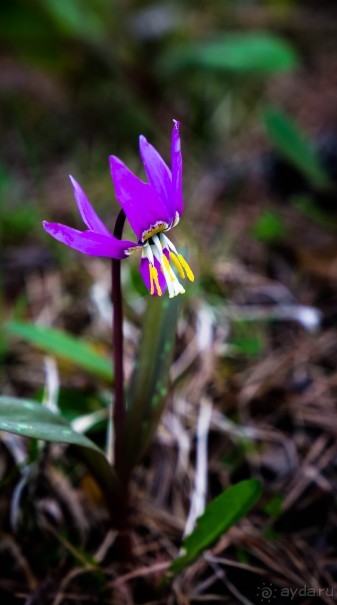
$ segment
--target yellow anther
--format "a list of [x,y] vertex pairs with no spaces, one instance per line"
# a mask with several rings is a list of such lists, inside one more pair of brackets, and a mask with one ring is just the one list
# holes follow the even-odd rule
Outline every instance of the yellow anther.
[[170,252],[170,258],[174,264],[181,278],[184,279],[185,277],[185,273],[183,267],[176,254],[171,251]]
[[194,280],[194,275],[188,263],[187,262],[181,254],[178,254],[178,258],[189,280],[193,282]]
[[149,269],[150,287],[150,295],[153,295],[154,293],[154,283],[152,271],[153,267],[151,263],[149,263]]
[[[162,291],[159,282],[157,269],[152,265],[150,263],[150,275],[152,279],[152,282],[156,288],[158,297],[159,296],[162,296]],[[155,293],[151,291],[150,294],[151,294]]]
[[162,256],[162,260],[172,282],[173,282],[176,280],[176,276],[174,274],[167,258],[164,253]]

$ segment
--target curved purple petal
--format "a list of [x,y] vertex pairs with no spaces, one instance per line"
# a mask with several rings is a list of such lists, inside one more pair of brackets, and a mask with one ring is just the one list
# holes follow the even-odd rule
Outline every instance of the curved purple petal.
[[117,200],[125,212],[128,220],[138,239],[143,241],[150,232],[161,227],[165,228],[169,226],[171,222],[171,218],[167,208],[164,202],[153,188],[148,184],[139,179],[120,159],[114,156],[109,157],[112,178],[114,185]]
[[172,133],[171,152],[172,183],[172,199],[174,208],[180,217],[183,211],[182,177],[182,163],[181,142],[179,132],[180,123],[174,119],[174,125]]
[[175,207],[174,207],[171,193],[172,187],[172,179],[171,172],[161,156],[158,152],[147,140],[142,134],[139,138],[139,143],[140,153],[148,180],[151,186],[155,189],[159,196],[164,201],[171,218],[171,222],[173,222],[175,217]]
[[109,236],[111,235],[110,233],[101,220],[97,215],[95,211],[91,205],[85,193],[77,181],[70,175],[69,176],[74,189],[74,193],[78,208],[82,218],[87,227],[93,231]]
[[[151,293],[151,284],[149,268],[149,261],[146,257],[141,259],[139,270],[141,274],[144,283],[149,292]],[[165,279],[159,263],[155,257],[154,261],[154,265],[157,271],[159,285],[161,290],[162,295],[165,292],[167,287]],[[154,286],[153,296],[158,296],[158,292],[156,287]]]
[[85,254],[93,256],[109,257],[117,259],[122,259],[129,255],[128,250],[138,246],[134,242],[123,240],[119,240],[111,235],[107,236],[91,231],[79,231],[70,227],[57,223],[50,223],[44,220],[43,224],[44,230],[57,240],[74,249]]

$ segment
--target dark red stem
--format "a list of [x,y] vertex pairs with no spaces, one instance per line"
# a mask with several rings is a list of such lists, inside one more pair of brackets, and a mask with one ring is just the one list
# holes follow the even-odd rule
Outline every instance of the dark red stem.
[[[123,358],[123,314],[121,284],[121,260],[112,259],[112,292],[113,314],[113,354],[114,370],[115,400],[113,418],[113,423],[115,435],[115,452],[114,450],[115,468],[120,480],[123,480],[123,448],[125,429],[124,381]],[[117,239],[121,239],[125,221],[125,214],[122,209],[117,217],[114,229],[114,234]]]
[[[124,397],[123,345],[123,315],[121,281],[121,260],[112,259],[112,292],[113,314],[113,352],[114,374],[114,384],[115,400],[112,417],[114,434],[114,463],[120,486],[119,502],[114,503],[116,507],[115,514],[115,522],[120,533],[116,543],[118,549],[122,559],[130,561],[132,557],[128,515],[128,478],[125,472],[124,455],[125,431],[126,413]],[[122,209],[117,216],[114,231],[114,237],[121,239],[125,221],[125,214]]]

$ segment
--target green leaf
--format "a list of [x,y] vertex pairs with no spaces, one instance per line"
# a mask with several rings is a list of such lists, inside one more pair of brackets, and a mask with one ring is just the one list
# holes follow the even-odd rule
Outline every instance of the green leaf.
[[31,401],[8,396],[0,396],[0,430],[20,435],[49,441],[66,443],[83,446],[100,452],[99,448],[90,440],[83,435],[74,431],[66,420],[61,416],[52,412],[44,405]]
[[256,239],[263,242],[274,242],[279,240],[283,238],[286,232],[286,229],[283,221],[280,215],[276,211],[267,209],[261,213],[261,214],[257,219],[252,227],[252,232]]
[[264,348],[264,344],[263,340],[259,334],[248,334],[235,337],[232,341],[231,344],[235,346],[241,352],[248,357],[256,357],[262,354]]
[[297,54],[289,44],[276,36],[264,33],[231,33],[218,39],[198,44],[190,44],[176,48],[164,57],[163,64],[167,69],[173,71],[193,66],[216,70],[239,72],[250,72],[260,74],[268,74],[290,70],[296,67],[299,62]]
[[115,515],[115,512],[120,495],[120,484],[114,468],[108,461],[102,451],[98,449],[94,450],[90,448],[79,445],[74,445],[73,448],[78,457],[89,470],[99,486],[105,499],[107,509],[114,519]]
[[263,508],[264,512],[270,516],[276,519],[281,515],[283,511],[282,506],[284,501],[284,497],[280,494],[276,494],[276,495],[272,497],[269,501],[266,502]]
[[126,455],[130,471],[143,455],[155,431],[163,411],[168,390],[169,372],[172,359],[179,305],[178,297],[172,299],[156,297],[150,297],[148,302],[143,324],[143,330],[133,374],[130,383],[127,399],[126,447],[127,451]]
[[58,329],[45,327],[29,323],[25,323],[14,320],[8,323],[5,327],[5,332],[10,335],[18,337],[23,339],[38,347],[46,352],[68,361],[81,368],[95,375],[108,381],[112,381],[112,370],[111,361],[106,357],[97,353],[90,345]]
[[309,197],[304,195],[296,195],[298,196],[293,196],[292,201],[294,207],[306,217],[318,225],[319,225],[325,229],[331,231],[336,232],[337,228],[336,222],[331,220],[331,215],[328,211],[323,209]]
[[109,510],[118,496],[118,484],[114,469],[110,465],[102,451],[87,437],[73,430],[69,423],[61,416],[52,412],[44,406],[33,401],[7,396],[0,396],[0,430],[26,437],[67,444],[74,446],[79,456],[88,467],[99,484],[106,499]]
[[43,7],[50,15],[62,32],[80,38],[90,41],[99,42],[105,37],[106,32],[107,20],[105,15],[101,15],[95,9],[94,3],[83,0],[47,0],[47,2],[42,0]]
[[331,185],[330,180],[321,162],[310,141],[295,122],[284,112],[277,108],[270,108],[264,111],[263,117],[267,134],[271,142],[279,153],[295,166],[302,174],[306,176],[313,185],[319,188],[325,188]]
[[249,479],[232,486],[212,501],[207,507],[203,515],[198,519],[196,528],[190,535],[186,537],[183,543],[184,554],[177,559],[173,561],[170,567],[170,571],[176,574],[181,572],[187,566],[194,561],[201,552],[210,547],[213,542],[222,534],[246,515],[259,498],[261,494],[261,486],[260,482],[254,479]]

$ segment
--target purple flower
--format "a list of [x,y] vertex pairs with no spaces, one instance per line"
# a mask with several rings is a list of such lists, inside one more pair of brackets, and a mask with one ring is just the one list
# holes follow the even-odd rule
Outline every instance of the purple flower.
[[110,166],[116,197],[138,239],[137,243],[126,240],[118,240],[106,227],[97,215],[79,184],[70,176],[78,208],[82,218],[88,229],[83,232],[58,223],[43,222],[44,229],[57,240],[85,254],[118,259],[123,259],[141,249],[140,273],[151,295],[160,296],[167,288],[170,298],[185,292],[178,278],[194,280],[194,276],[187,262],[164,233],[178,224],[183,211],[182,180],[182,158],[179,131],[179,122],[174,121],[171,149],[171,171],[154,147],[141,135],[139,139],[140,153],[144,166],[148,182],[144,182],[131,172],[121,160],[114,156],[110,156]]

